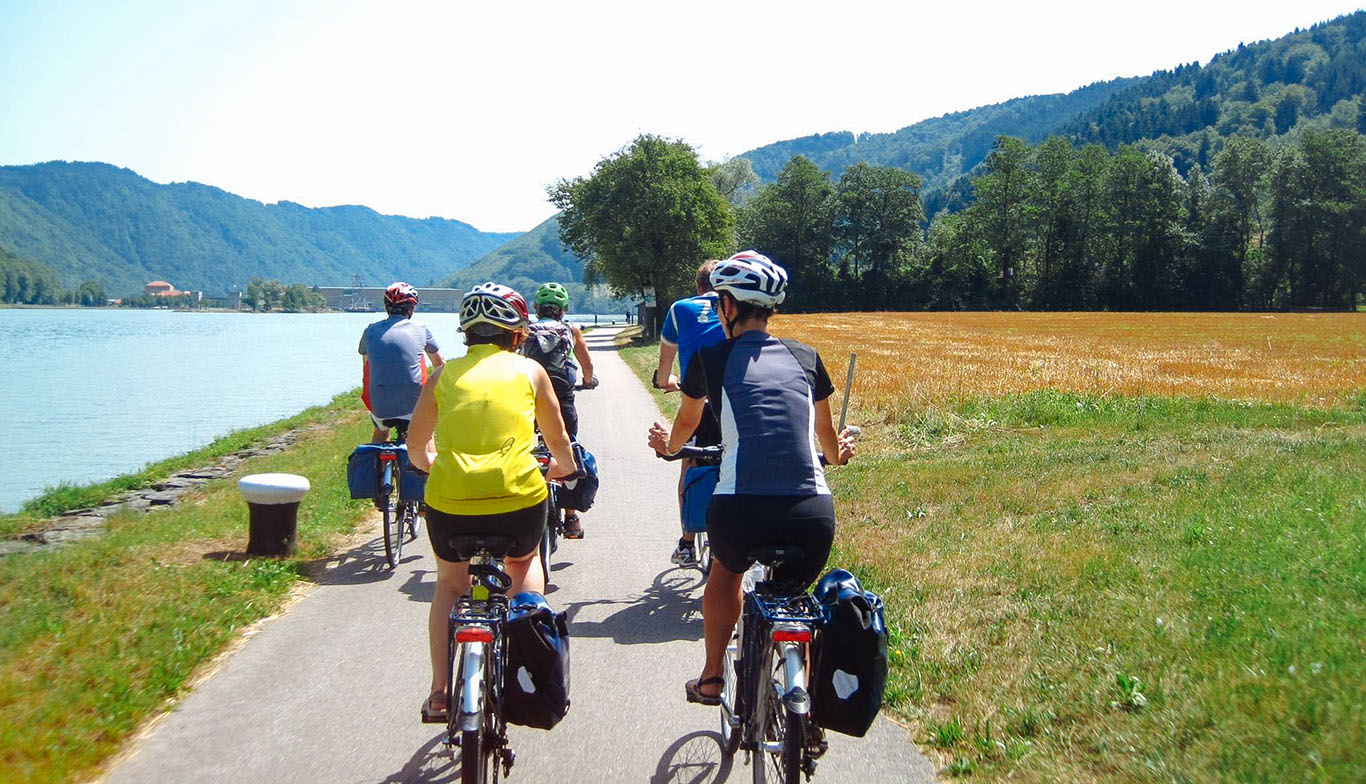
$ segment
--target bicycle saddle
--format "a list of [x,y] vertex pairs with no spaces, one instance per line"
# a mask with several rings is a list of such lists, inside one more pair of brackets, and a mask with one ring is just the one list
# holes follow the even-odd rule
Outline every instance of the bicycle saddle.
[[776,568],[788,563],[794,562],[802,559],[805,553],[802,547],[795,545],[778,546],[768,545],[752,549],[748,552],[747,559],[752,560],[767,566]]
[[481,551],[494,558],[505,558],[515,542],[513,538],[496,534],[482,535],[457,534],[448,538],[448,544],[457,554],[458,560],[466,561]]

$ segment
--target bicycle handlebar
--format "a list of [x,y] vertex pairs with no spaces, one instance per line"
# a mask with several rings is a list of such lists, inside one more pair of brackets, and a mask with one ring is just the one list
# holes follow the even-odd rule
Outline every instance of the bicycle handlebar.
[[685,445],[672,455],[666,455],[656,452],[658,458],[668,461],[674,461],[687,458],[692,459],[721,458],[724,448],[720,445],[701,447]]

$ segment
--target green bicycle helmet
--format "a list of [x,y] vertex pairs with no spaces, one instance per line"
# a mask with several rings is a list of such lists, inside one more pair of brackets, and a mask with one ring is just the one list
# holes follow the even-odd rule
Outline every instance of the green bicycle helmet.
[[559,283],[551,282],[542,285],[537,291],[534,298],[534,304],[538,307],[544,305],[553,305],[566,310],[569,303],[569,294],[566,288]]

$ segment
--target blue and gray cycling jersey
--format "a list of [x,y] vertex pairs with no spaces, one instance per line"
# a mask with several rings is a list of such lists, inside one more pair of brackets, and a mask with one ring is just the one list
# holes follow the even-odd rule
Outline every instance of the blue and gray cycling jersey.
[[661,329],[661,340],[677,346],[680,376],[686,376],[690,360],[702,348],[716,344],[726,339],[724,330],[719,320],[717,304],[718,298],[715,292],[675,301],[671,307]]
[[820,461],[815,430],[815,402],[827,399],[835,390],[816,350],[797,341],[779,339],[760,331],[748,331],[736,338],[700,350],[697,361],[690,365],[682,386],[683,393],[693,399],[706,398],[721,424],[724,453],[715,495],[813,495],[830,493]]

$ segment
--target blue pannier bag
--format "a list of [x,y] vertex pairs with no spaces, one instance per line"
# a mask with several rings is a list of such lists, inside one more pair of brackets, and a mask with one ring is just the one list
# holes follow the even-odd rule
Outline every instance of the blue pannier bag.
[[575,479],[564,480],[564,486],[559,497],[561,506],[566,509],[577,511],[588,511],[593,505],[599,486],[598,472],[595,457],[578,442],[573,442],[572,447],[576,460],[583,469],[586,476]]
[[688,533],[700,533],[707,531],[707,509],[719,477],[719,467],[714,465],[704,465],[690,467],[685,476],[681,511],[683,530]]
[[883,602],[876,594],[863,590],[856,577],[844,569],[834,569],[816,584],[813,595],[820,608],[821,619],[813,645],[812,714],[818,725],[828,730],[859,737],[866,735],[880,709],[888,673],[887,642]]
[[396,452],[403,468],[399,484],[399,498],[403,501],[423,501],[427,476],[418,474],[412,467],[408,457],[406,446],[401,444],[361,444],[348,456],[347,477],[350,497],[354,499],[375,499],[379,493],[381,470],[380,453],[388,451]]
[[549,730],[566,715],[570,705],[569,640],[566,615],[552,610],[542,594],[534,592],[522,592],[511,598],[505,630],[507,649],[503,696],[503,715],[509,723]]

